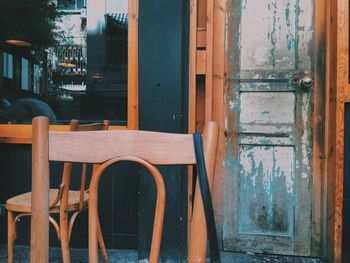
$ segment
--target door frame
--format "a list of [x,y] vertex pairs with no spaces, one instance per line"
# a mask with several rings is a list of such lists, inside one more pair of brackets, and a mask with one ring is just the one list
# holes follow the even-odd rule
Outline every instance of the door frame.
[[311,252],[311,257],[320,257],[324,258],[325,252],[326,226],[327,217],[325,213],[325,202],[327,198],[326,192],[325,190],[327,181],[325,180],[326,174],[325,165],[326,133],[327,111],[326,106],[328,91],[327,85],[326,62],[326,44],[327,11],[327,0],[314,0],[314,4],[315,8],[314,13],[314,23],[315,27],[314,38],[314,83],[315,81],[314,98],[313,127],[313,152],[312,167],[313,171],[312,190],[313,192],[312,197]]

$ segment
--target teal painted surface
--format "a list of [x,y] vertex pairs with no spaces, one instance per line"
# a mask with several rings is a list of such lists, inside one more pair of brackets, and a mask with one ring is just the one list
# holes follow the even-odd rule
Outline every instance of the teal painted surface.
[[311,247],[311,180],[312,132],[311,127],[313,90],[303,90],[295,84],[294,78],[312,73],[313,29],[313,0],[227,0],[226,51],[229,65],[226,79],[227,85],[225,92],[226,115],[225,126],[227,136],[224,166],[225,173],[224,182],[224,208],[223,225],[224,249],[231,250],[309,256]]
[[294,173],[294,147],[253,146],[243,145],[240,148],[240,157],[239,194],[240,198],[239,205],[239,234],[256,234],[283,235],[292,236],[293,232],[294,212]]

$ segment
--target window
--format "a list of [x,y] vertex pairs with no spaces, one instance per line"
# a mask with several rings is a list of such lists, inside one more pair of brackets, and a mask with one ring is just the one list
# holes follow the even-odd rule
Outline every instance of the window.
[[3,55],[3,59],[4,71],[3,73],[5,78],[9,78],[12,79],[13,77],[13,59],[12,55],[6,52],[4,52]]
[[[13,5],[12,14],[7,16],[6,5],[0,5],[0,32],[11,32],[11,22],[1,23],[1,19],[9,21],[13,18],[16,23],[16,31],[19,27],[27,37],[26,41],[31,46],[21,47],[12,46],[8,43],[0,43],[0,52],[4,52],[4,73],[5,77],[14,79],[6,82],[6,87],[13,86],[12,93],[8,97],[14,100],[23,96],[34,97],[46,103],[53,111],[58,121],[53,124],[66,125],[73,117],[83,122],[93,122],[108,118],[112,126],[120,126],[132,128],[137,128],[137,69],[137,21],[138,5],[136,0],[107,0],[103,1],[95,0],[42,0],[42,9],[38,11],[36,5],[31,6],[31,1],[24,1],[29,6],[18,5],[22,0],[5,0],[9,5]],[[134,15],[128,20],[130,11]],[[42,26],[41,30],[31,30]],[[11,49],[11,54],[6,52]]]
[[[127,59],[128,49],[128,1],[118,1],[108,0],[103,3],[99,1],[88,1],[85,10],[72,13],[64,13],[58,25],[64,36],[57,47],[50,52],[48,61],[50,70],[48,101],[56,115],[57,119],[64,123],[73,118],[90,121],[108,119],[115,125],[127,125],[127,117],[128,63]],[[80,1],[68,1],[67,9],[78,9],[79,6],[84,4]]]
[[81,9],[86,7],[86,0],[59,0],[57,1],[58,9],[63,10],[76,10]]
[[29,64],[27,59],[23,58],[22,57],[21,64],[21,89],[24,90],[29,90],[28,79],[28,73],[29,67],[28,69]]

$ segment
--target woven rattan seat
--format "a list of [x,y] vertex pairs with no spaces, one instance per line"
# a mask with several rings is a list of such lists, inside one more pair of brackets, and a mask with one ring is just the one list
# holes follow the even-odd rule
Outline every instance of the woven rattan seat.
[[[31,198],[32,194],[31,192],[27,192],[8,199],[6,203],[6,209],[11,210],[17,212],[31,212]],[[74,191],[70,190],[68,196],[68,211],[75,211],[79,209],[80,195],[80,191]],[[58,196],[59,190],[60,189],[50,189],[49,192],[50,203],[53,203],[57,196]],[[54,207],[50,209],[50,213],[59,213],[60,201],[54,205]],[[89,194],[85,191],[84,198],[84,205],[87,205]]]

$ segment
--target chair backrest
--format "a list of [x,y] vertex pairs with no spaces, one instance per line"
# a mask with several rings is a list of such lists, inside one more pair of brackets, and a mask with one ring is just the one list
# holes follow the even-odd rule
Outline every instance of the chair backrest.
[[[61,209],[61,213],[67,212],[68,200],[68,192],[70,188],[70,184],[72,167],[72,162],[65,162],[64,166],[62,178],[62,182],[61,186],[63,186],[62,199],[61,197],[60,203]],[[74,119],[70,121],[69,132],[84,131],[95,131],[108,130],[109,126],[109,121],[105,120],[101,123],[79,124],[79,120]],[[83,208],[85,189],[86,182],[87,164],[82,162],[82,168],[81,179],[79,199],[79,209]],[[94,165],[93,170],[96,169]]]
[[[36,247],[31,252],[31,260],[35,261],[40,256],[46,255],[46,246],[35,247],[35,242],[43,244],[42,240],[38,240],[38,236],[42,236],[48,233],[47,225],[39,225],[45,222],[46,208],[47,204],[39,199],[46,191],[48,176],[47,166],[49,161],[56,161],[86,163],[95,163],[99,164],[90,186],[89,215],[89,254],[90,262],[97,262],[97,239],[96,235],[97,221],[93,216],[97,211],[97,192],[99,179],[106,168],[113,163],[126,160],[138,162],[146,167],[151,173],[155,180],[157,188],[157,200],[150,257],[150,262],[157,262],[159,253],[164,213],[165,199],[165,192],[163,179],[155,165],[174,165],[178,164],[191,165],[196,164],[193,139],[191,134],[175,134],[156,132],[118,130],[98,132],[94,131],[68,132],[48,131],[48,120],[44,117],[38,117],[33,120],[33,188],[40,189],[40,195],[33,197],[32,208],[40,212],[32,222],[32,231],[36,231],[35,235],[31,234],[31,248]],[[197,194],[194,201],[191,231],[189,245],[189,257],[205,256],[207,235],[201,195]],[[205,125],[203,136],[203,145],[208,179],[210,186],[213,178],[218,135],[218,125],[212,121]]]

